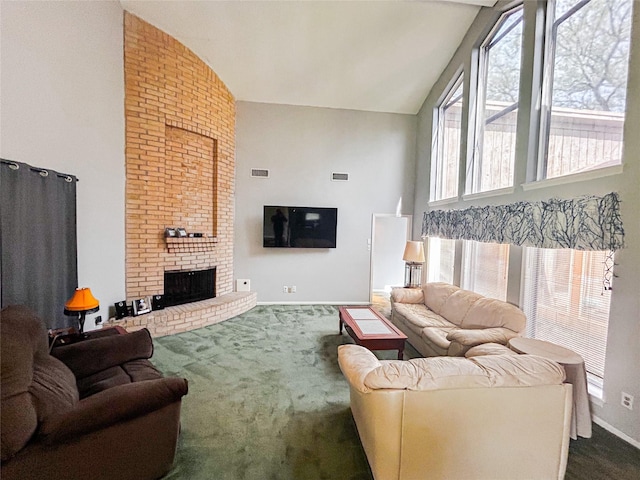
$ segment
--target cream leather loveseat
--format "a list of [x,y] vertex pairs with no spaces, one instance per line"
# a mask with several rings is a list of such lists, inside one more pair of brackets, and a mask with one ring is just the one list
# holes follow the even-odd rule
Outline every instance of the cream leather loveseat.
[[361,441],[375,480],[425,480],[429,479],[474,480],[539,480],[562,479],[566,470],[571,412],[571,384],[563,384],[565,372],[558,364],[544,358],[527,355],[491,355],[468,358],[452,357],[423,358],[406,361],[379,361],[368,349],[355,345],[343,345],[337,348],[340,367],[349,384],[351,409]]
[[426,283],[422,288],[394,288],[391,293],[391,322],[404,332],[412,346],[425,356],[463,356],[467,350],[477,345],[488,343],[497,343],[506,345],[510,339],[521,334],[525,329],[526,317],[520,309],[506,302],[485,297],[472,291],[464,290],[454,285],[440,282]]

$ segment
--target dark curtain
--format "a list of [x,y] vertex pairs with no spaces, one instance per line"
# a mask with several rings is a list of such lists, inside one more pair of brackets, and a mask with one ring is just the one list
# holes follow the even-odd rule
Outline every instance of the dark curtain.
[[0,247],[1,305],[23,304],[28,306],[38,313],[48,328],[58,328],[74,325],[74,318],[63,315],[64,303],[71,297],[77,285],[76,188],[77,179],[73,176],[35,167],[22,163],[0,159]]

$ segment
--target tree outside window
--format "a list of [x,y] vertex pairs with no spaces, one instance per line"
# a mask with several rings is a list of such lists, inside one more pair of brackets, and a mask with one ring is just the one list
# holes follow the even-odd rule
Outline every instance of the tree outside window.
[[547,18],[547,35],[540,148],[542,159],[538,175],[539,179],[552,178],[621,164],[631,29],[632,0],[553,0],[548,3]]

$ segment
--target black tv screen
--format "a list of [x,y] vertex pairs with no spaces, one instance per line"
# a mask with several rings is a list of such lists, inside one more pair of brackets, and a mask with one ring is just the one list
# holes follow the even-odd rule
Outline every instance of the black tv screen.
[[337,214],[337,208],[328,208],[285,206],[264,206],[263,225],[263,247],[286,248],[336,248]]

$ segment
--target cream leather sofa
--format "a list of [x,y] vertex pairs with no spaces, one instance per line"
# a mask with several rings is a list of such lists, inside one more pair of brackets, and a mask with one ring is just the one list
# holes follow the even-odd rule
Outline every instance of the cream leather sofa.
[[454,285],[440,282],[426,283],[422,288],[394,288],[391,293],[391,320],[407,337],[412,346],[425,356],[464,356],[465,352],[474,346],[486,343],[496,343],[506,345],[510,339],[521,334],[525,329],[526,317],[520,309],[506,302],[485,297],[472,291],[464,290]]
[[563,383],[564,371],[558,364],[546,359],[529,355],[491,355],[468,358],[448,357],[414,359],[409,361],[379,361],[368,349],[355,345],[341,345],[337,351],[340,367],[349,384],[352,414],[375,480],[424,480],[428,479],[475,480],[540,480],[563,479],[568,455],[572,394],[571,385]]

